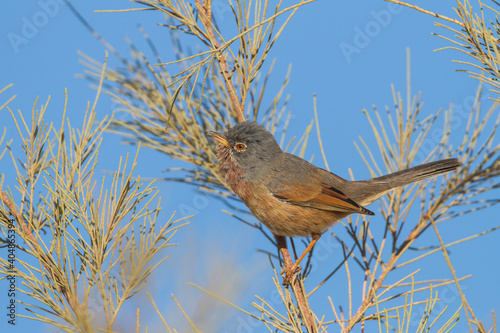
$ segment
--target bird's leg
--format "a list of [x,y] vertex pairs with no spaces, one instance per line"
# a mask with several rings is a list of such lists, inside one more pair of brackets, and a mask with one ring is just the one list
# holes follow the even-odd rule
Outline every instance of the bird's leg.
[[[283,283],[288,284],[295,273],[300,270],[299,264],[312,249],[321,236],[321,234],[314,234],[313,233],[311,242],[308,245],[302,254],[298,259],[292,266],[288,264],[286,258],[285,261],[285,270],[280,273],[281,275],[285,275]],[[285,240],[285,245],[284,247],[286,251],[286,239]],[[288,251],[287,250],[286,253],[289,257]],[[291,259],[289,259],[289,263],[291,263]],[[285,255],[282,250],[282,254],[285,256]]]
[[[274,235],[275,239],[276,239],[279,252],[283,257],[284,264],[285,268],[285,271],[287,271],[289,267],[293,266],[291,257],[287,248],[287,243],[286,238],[287,237],[283,236]],[[294,274],[295,273],[291,274],[290,273],[285,276],[283,281],[283,285],[287,285],[291,283]]]
[[285,267],[288,267],[292,265],[292,260],[287,248],[286,236],[280,236],[274,235],[274,236],[277,241],[277,243],[278,249],[282,256],[284,261]]

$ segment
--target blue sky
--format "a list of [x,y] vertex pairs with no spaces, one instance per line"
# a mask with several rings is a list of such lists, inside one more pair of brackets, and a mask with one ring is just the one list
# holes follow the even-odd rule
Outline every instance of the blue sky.
[[[410,48],[412,94],[422,93],[421,100],[425,103],[421,117],[436,113],[440,109],[449,109],[451,104],[467,108],[478,87],[477,81],[455,70],[468,68],[451,61],[468,59],[454,50],[433,51],[451,44],[431,33],[451,35],[447,30],[434,26],[435,19],[407,8],[398,7],[383,1],[319,1],[301,8],[290,22],[268,58],[277,60],[266,98],[269,104],[292,63],[292,70],[286,94],[290,94],[289,110],[293,113],[288,134],[300,136],[313,116],[313,94],[317,94],[317,103],[326,155],[331,169],[341,176],[348,177],[347,169],[351,168],[359,178],[369,177],[368,172],[353,144],[361,136],[368,141],[372,140],[371,129],[362,111],[393,106],[391,84],[406,97],[406,49]],[[81,124],[88,100],[93,101],[96,93],[85,80],[74,76],[86,70],[79,61],[78,50],[100,61],[105,59],[105,49],[74,16],[63,2],[58,0],[31,1],[20,3],[3,1],[0,5],[0,89],[11,82],[15,85],[1,96],[0,105],[10,95],[18,95],[9,107],[29,116],[36,97],[41,105],[51,96],[46,120],[60,122],[67,87],[69,99],[68,113],[73,125]],[[161,307],[173,315],[169,318],[177,328],[183,325],[169,295],[173,293],[189,309],[194,307],[201,296],[199,290],[185,285],[186,280],[207,288],[206,279],[214,262],[232,267],[236,272],[246,272],[249,277],[236,304],[248,310],[255,294],[267,299],[273,299],[272,273],[266,256],[255,250],[262,249],[270,250],[270,244],[259,234],[221,212],[223,205],[186,185],[158,182],[165,219],[175,210],[179,216],[196,213],[189,226],[179,231],[175,241],[181,245],[172,251],[161,276],[153,278],[147,289],[169,296]],[[450,256],[459,276],[474,274],[463,285],[468,300],[480,320],[491,327],[491,309],[500,314],[498,277],[500,267],[498,234],[493,233],[453,248]],[[136,7],[129,2],[113,0],[103,1],[88,0],[73,4],[95,29],[123,55],[127,52],[126,36],[141,48],[147,47],[136,25],[144,26],[166,61],[174,57],[166,29],[156,25],[163,19],[158,13],[94,13],[99,9],[115,9]],[[499,206],[439,225],[446,243],[489,229],[498,224]],[[136,152],[134,147],[121,145],[118,136],[106,133],[101,149],[100,170],[115,170],[120,156]],[[137,170],[141,177],[164,177],[163,170],[180,164],[162,155],[142,149]],[[345,293],[335,288],[336,281],[311,299],[313,308],[333,319],[326,296],[330,295],[341,304],[345,302]],[[452,278],[440,253],[422,262],[426,266],[420,278]],[[223,329],[229,332],[255,327],[246,318],[221,305],[218,309],[230,317]],[[15,328],[7,326],[5,316],[0,316],[0,327],[10,332],[39,331],[47,327],[20,317]],[[232,15],[226,3],[221,0],[213,11],[224,31],[231,29]],[[420,1],[419,6],[453,17],[452,2],[440,3]],[[102,95],[97,108],[98,119],[110,114],[116,106],[109,97]],[[10,116],[5,109],[0,112],[0,125],[7,128],[7,138],[18,139]],[[316,155],[315,164],[323,168],[316,141],[312,139],[305,156]],[[461,303],[451,289],[444,294],[450,307],[449,316]],[[310,279],[311,287],[328,271],[327,260]],[[9,158],[0,161],[2,170],[7,170],[6,185],[13,186],[15,180],[9,179]],[[324,243],[328,259],[342,255]],[[6,285],[0,281],[0,304],[3,309]],[[181,278],[172,276],[169,272],[183,264]],[[462,316],[457,332],[466,331],[465,317]],[[145,315],[145,324],[155,321],[158,317]],[[339,235],[343,234],[342,226],[338,225],[332,230]],[[345,275],[338,275],[338,284],[344,286]],[[109,66],[120,64],[110,55]],[[266,327],[256,326],[256,332],[264,331]]]

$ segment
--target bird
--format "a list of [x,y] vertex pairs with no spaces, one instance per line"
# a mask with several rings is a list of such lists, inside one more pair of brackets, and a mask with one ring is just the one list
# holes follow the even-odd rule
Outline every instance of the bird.
[[218,142],[217,151],[217,160],[219,171],[226,183],[250,210],[252,214],[276,236],[301,237],[313,237],[303,253],[292,266],[285,269],[281,274],[290,275],[300,270],[299,263],[314,246],[323,233],[343,218],[351,214],[374,215],[369,209],[365,208],[390,190],[456,170],[460,165],[459,159],[453,158],[445,159],[420,165],[372,179],[357,181],[346,180],[299,157],[283,151],[271,133],[258,123],[253,121],[243,121],[230,128],[226,133],[206,132],[207,136]]

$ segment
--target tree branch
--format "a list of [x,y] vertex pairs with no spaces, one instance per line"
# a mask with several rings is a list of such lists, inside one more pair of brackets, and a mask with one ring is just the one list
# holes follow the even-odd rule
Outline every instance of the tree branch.
[[[315,323],[313,313],[308,302],[307,298],[302,281],[295,275],[291,277],[290,286],[294,294],[301,314],[308,333],[318,333],[318,329]],[[279,251],[283,256],[286,268],[291,267],[293,264],[291,257],[287,248],[286,237],[282,236],[275,236],[277,241]]]
[[[15,206],[7,196],[4,191],[0,191],[0,201],[3,202],[8,209],[10,215],[16,219],[24,235],[26,240],[32,251],[38,254],[40,260],[47,271],[54,279],[53,287],[60,293],[62,294],[77,317],[80,317],[80,306],[77,300],[74,299],[74,295],[70,293],[66,286],[64,274],[61,274],[61,270],[54,269],[55,265],[52,258],[43,251],[42,248],[33,234],[30,228],[26,223],[22,215],[17,210]],[[86,322],[79,320],[82,318],[79,318],[78,322]]]
[[232,74],[230,74],[227,66],[227,62],[216,38],[213,30],[211,10],[211,0],[204,0],[203,5],[200,0],[195,0],[195,4],[199,11],[201,20],[207,32],[212,47],[216,54],[222,76],[223,76],[227,90],[229,95],[232,108],[232,111],[236,113],[239,122],[245,121],[245,115],[244,117],[243,107],[240,102],[235,90],[232,79]]
[[376,294],[381,287],[388,274],[394,267],[402,255],[420,235],[422,230],[428,227],[427,221],[428,222],[430,215],[427,212],[406,238],[396,251],[393,251],[389,260],[383,269],[378,279],[370,286],[365,298],[355,314],[349,320],[348,324],[342,331],[342,333],[349,333],[360,320],[371,305]]

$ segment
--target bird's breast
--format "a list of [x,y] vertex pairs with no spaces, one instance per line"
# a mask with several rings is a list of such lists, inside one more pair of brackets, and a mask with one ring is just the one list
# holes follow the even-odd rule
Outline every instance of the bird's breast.
[[242,189],[245,185],[245,171],[241,168],[238,165],[228,150],[223,148],[219,148],[218,155],[218,160],[219,170],[221,174],[224,178],[226,182],[236,195],[241,198],[242,196]]

